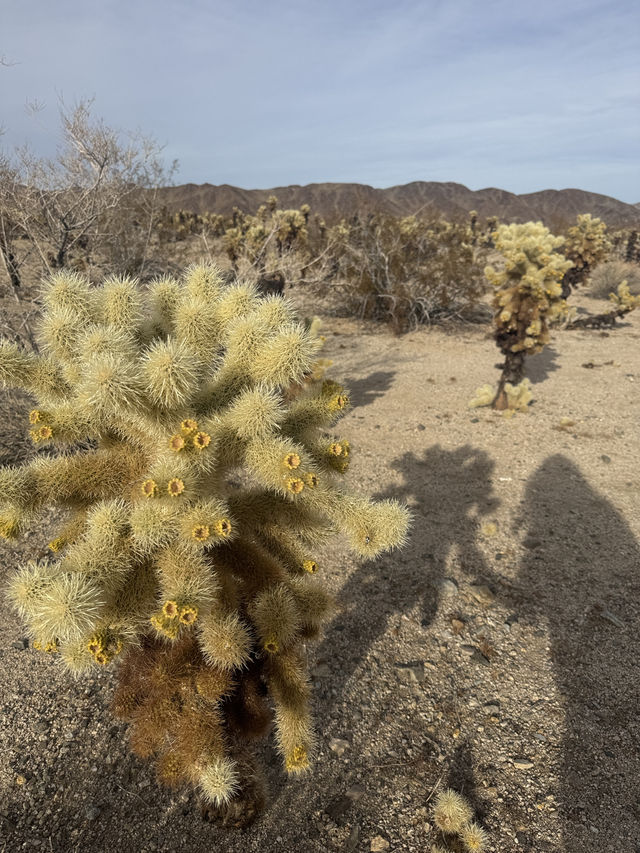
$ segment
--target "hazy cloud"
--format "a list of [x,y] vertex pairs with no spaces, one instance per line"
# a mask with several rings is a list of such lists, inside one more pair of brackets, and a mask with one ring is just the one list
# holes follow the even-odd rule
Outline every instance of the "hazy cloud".
[[[95,111],[111,126],[150,133],[166,145],[167,159],[180,159],[179,181],[230,183],[249,188],[320,181],[357,181],[383,187],[415,180],[454,180],[475,189],[495,185],[518,193],[571,186],[608,194],[630,202],[640,201],[640,173],[636,156],[640,148],[640,8],[636,2],[484,0],[481,4],[467,0],[355,0],[351,2],[290,0],[220,2],[216,0],[102,0],[23,0],[3,6],[0,54],[17,64],[0,68],[0,94],[5,148],[28,141],[40,153],[54,152],[59,94],[68,102],[95,95]],[[34,119],[25,115],[25,101],[37,99],[47,105]]]

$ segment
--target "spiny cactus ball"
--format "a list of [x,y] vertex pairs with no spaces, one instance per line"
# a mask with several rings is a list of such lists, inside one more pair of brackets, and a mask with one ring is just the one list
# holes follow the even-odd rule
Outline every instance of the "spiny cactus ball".
[[192,783],[214,807],[228,807],[259,786],[248,741],[264,736],[273,723],[276,743],[287,771],[295,774],[308,768],[315,740],[309,713],[310,686],[305,659],[305,641],[317,636],[331,609],[331,599],[318,577],[317,549],[331,534],[344,533],[354,553],[366,558],[404,542],[408,511],[395,501],[374,502],[344,490],[341,479],[349,464],[350,442],[330,432],[349,405],[348,392],[335,382],[316,378],[313,368],[322,341],[315,328],[297,322],[290,304],[281,297],[260,298],[250,285],[226,286],[214,266],[191,267],[180,281],[163,277],[143,289],[129,279],[111,278],[95,288],[77,274],[58,273],[45,285],[40,336],[43,355],[26,352],[7,342],[0,344],[0,381],[29,390],[37,401],[29,416],[30,435],[43,451],[27,464],[0,469],[0,533],[16,538],[49,506],[61,508],[66,520],[49,542],[50,557],[21,566],[10,582],[9,593],[37,647],[54,652],[73,673],[119,661],[119,685],[113,705],[115,713],[130,723],[131,745],[136,754],[155,758],[160,779],[170,784]]

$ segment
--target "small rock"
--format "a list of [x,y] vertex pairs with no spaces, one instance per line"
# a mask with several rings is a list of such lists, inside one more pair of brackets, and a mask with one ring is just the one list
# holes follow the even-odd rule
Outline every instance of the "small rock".
[[329,748],[340,757],[341,757],[350,746],[350,743],[346,740],[338,738],[332,738],[329,742]]
[[352,828],[348,839],[345,844],[345,852],[350,853],[357,848],[360,838],[360,829],[358,824],[355,824]]
[[465,625],[464,621],[463,621],[455,617],[451,619],[451,626],[454,633],[459,634],[464,630]]
[[534,537],[526,537],[522,543],[524,548],[531,549],[536,549],[542,547],[543,543],[541,539]]
[[85,812],[86,819],[89,821],[93,821],[97,819],[100,815],[101,811],[100,807],[96,805],[90,805],[86,807]]
[[390,845],[388,841],[384,838],[382,836],[378,835],[371,840],[370,849],[371,853],[380,853],[389,849]]
[[601,618],[604,619],[617,627],[621,629],[625,627],[625,623],[609,611],[605,610],[600,613]]
[[480,650],[476,648],[471,656],[470,660],[473,663],[485,665],[490,665],[490,660]]
[[450,596],[454,595],[458,593],[458,587],[456,583],[452,579],[446,578],[442,578],[438,583],[438,589],[439,593],[443,596]]
[[364,795],[366,791],[365,786],[360,784],[356,784],[346,791],[346,795],[350,800],[354,802],[358,802]]
[[331,671],[328,665],[323,662],[319,662],[316,666],[312,671],[312,677],[317,678],[327,678],[331,676]]
[[484,713],[490,716],[498,716],[500,709],[498,704],[489,703],[483,706]]
[[521,757],[519,758],[513,758],[513,765],[518,769],[525,770],[533,768],[534,766],[533,762],[529,759]]
[[12,648],[19,650],[26,650],[29,646],[29,642],[28,638],[22,638],[13,642],[11,645]]
[[459,647],[462,653],[471,658],[477,650],[475,646],[467,644],[464,644]]
[[395,663],[400,680],[409,683],[419,683],[424,681],[425,676],[424,665],[424,661],[412,661],[405,663]]
[[485,606],[491,605],[496,597],[488,586],[483,584],[484,585],[471,585],[469,589],[470,595],[479,603]]
[[422,431],[426,430],[426,426],[423,424],[421,423],[417,425],[417,429],[420,431]]
[[602,454],[601,457],[600,457],[603,463],[607,464],[611,463],[611,457],[605,454]]

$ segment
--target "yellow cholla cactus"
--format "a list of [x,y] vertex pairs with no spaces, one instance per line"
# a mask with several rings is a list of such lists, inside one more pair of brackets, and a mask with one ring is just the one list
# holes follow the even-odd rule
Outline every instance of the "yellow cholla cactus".
[[588,214],[577,215],[576,224],[568,229],[563,252],[567,259],[571,261],[572,267],[565,276],[565,296],[573,288],[583,283],[592,270],[608,256],[611,250],[611,243],[606,233],[607,227],[603,221]]
[[346,490],[341,482],[350,451],[348,440],[327,435],[348,406],[348,392],[333,381],[312,378],[321,338],[296,319],[292,306],[282,297],[260,298],[252,285],[225,285],[215,266],[191,266],[180,280],[162,278],[144,289],[127,278],[109,278],[98,288],[76,274],[59,272],[45,284],[40,356],[7,342],[0,343],[0,383],[24,388],[37,399],[28,421],[52,450],[21,466],[0,468],[0,534],[13,538],[55,504],[68,518],[51,538],[51,560],[32,561],[19,568],[9,584],[10,598],[41,648],[58,650],[62,662],[75,673],[120,660],[115,712],[131,723],[131,746],[139,755],[156,757],[159,777],[168,784],[192,783],[215,808],[241,795],[251,759],[247,742],[266,733],[272,720],[284,767],[294,774],[308,767],[314,745],[303,643],[318,635],[331,610],[331,599],[318,577],[315,551],[330,535],[342,531],[354,553],[367,558],[403,543],[409,512],[394,500],[375,502]]
[[[505,385],[519,386],[524,376],[525,355],[540,352],[549,341],[549,327],[567,314],[567,306],[562,294],[562,278],[572,264],[557,251],[564,241],[563,237],[556,237],[540,222],[521,224],[501,225],[492,236],[497,250],[504,256],[504,265],[499,269],[489,266],[485,269],[485,275],[494,288],[493,305],[496,343],[506,358],[498,389],[492,401],[493,408],[509,409]],[[472,405],[482,405],[478,400],[486,396],[485,390],[480,388]]]

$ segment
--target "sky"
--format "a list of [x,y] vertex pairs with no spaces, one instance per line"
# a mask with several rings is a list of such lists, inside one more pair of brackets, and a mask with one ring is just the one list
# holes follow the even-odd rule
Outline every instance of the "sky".
[[277,0],[25,0],[0,0],[0,145],[6,152],[26,143],[40,156],[54,156],[59,139],[59,106],[93,97],[93,114],[124,133],[138,131],[159,141],[166,161],[179,160],[175,183],[224,183],[253,189],[321,182],[359,182],[382,188],[414,181],[454,181],[475,190],[494,186],[517,193],[570,187],[602,193],[630,203],[640,202],[640,9],[638,0]]

